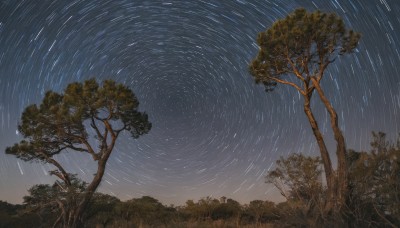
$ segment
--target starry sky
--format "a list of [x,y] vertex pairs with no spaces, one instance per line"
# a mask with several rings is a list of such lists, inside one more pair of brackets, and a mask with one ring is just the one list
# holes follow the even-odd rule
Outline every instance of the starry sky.
[[[123,134],[118,140],[117,145],[108,163],[107,170],[99,190],[125,200],[149,194],[165,204],[181,205],[188,199],[197,200],[205,196],[234,198],[243,204],[255,199],[275,201],[281,199],[273,187],[264,183],[264,177],[278,158],[296,152],[317,156],[318,150],[311,129],[302,108],[303,100],[293,88],[280,85],[273,93],[265,93],[264,88],[256,84],[248,72],[248,63],[257,55],[256,35],[265,30],[276,20],[283,17],[298,7],[336,13],[344,19],[346,26],[362,33],[362,38],[354,54],[340,57],[329,68],[321,85],[337,110],[348,147],[357,150],[368,150],[372,131],[383,131],[394,137],[400,131],[400,5],[398,0],[232,0],[221,1],[201,0],[186,1],[132,0],[40,0],[0,0],[0,151],[0,199],[20,204],[27,189],[36,184],[54,182],[55,178],[48,175],[51,165],[24,162],[4,153],[5,148],[22,139],[17,130],[18,121],[24,108],[32,103],[39,103],[48,89],[60,92],[70,83],[95,77],[99,82],[105,79],[113,79],[130,87],[138,97],[141,111],[147,112],[153,127],[150,133],[135,140]],[[95,164],[88,155],[69,152],[56,157],[69,172],[76,173],[84,180],[90,180],[94,172]],[[326,111],[315,95],[312,105],[333,157],[335,146]]]

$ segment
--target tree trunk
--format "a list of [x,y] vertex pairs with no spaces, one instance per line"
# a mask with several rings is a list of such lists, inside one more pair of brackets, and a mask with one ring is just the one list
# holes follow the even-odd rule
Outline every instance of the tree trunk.
[[325,205],[324,214],[329,213],[333,207],[335,199],[335,185],[336,187],[335,175],[332,168],[332,165],[329,154],[324,141],[322,134],[319,129],[317,122],[312,112],[310,107],[310,103],[311,93],[304,96],[305,100],[304,105],[304,111],[309,121],[312,128],[313,133],[317,141],[319,147],[322,160],[324,167],[325,175],[327,183],[327,201]]
[[83,198],[79,204],[73,215],[73,221],[70,225],[69,227],[73,228],[77,228],[82,227],[82,216],[89,202],[100,183],[104,174],[107,161],[111,153],[111,150],[107,150],[104,155],[98,162],[98,168],[94,178],[87,188],[83,194],[84,194]]
[[346,159],[346,149],[345,142],[343,134],[338,125],[338,119],[337,114],[321,88],[319,82],[315,78],[311,78],[312,82],[316,89],[319,95],[321,100],[329,113],[330,117],[331,126],[334,134],[334,137],[337,143],[337,149],[336,154],[337,152],[338,166],[337,171],[338,175],[337,180],[337,207],[338,213],[345,205],[348,193],[348,171]]

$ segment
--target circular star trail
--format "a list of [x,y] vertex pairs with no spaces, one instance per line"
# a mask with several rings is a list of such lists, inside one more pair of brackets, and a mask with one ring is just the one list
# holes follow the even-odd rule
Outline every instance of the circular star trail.
[[[255,41],[258,33],[267,29],[275,20],[284,17],[298,7],[336,13],[344,19],[346,26],[362,33],[362,38],[355,54],[341,57],[329,67],[322,85],[340,117],[340,125],[346,138],[348,147],[357,150],[369,150],[370,131],[383,131],[394,137],[399,132],[400,90],[400,16],[400,7],[395,0],[353,0],[319,1],[300,0],[228,1],[120,1],[2,0],[0,4],[0,151],[22,139],[16,128],[23,109],[30,104],[39,103],[48,89],[60,92],[71,82],[95,78],[99,81],[111,78],[132,88],[140,102],[140,109],[148,114],[153,127],[149,134],[134,140],[127,134],[119,138],[99,191],[115,195],[124,200],[149,194],[164,203],[184,204],[185,200],[209,196],[218,198],[224,196],[246,203],[253,199],[277,200],[277,193],[271,186],[264,183],[264,177],[277,158],[299,151],[309,155],[318,155],[316,143],[302,108],[302,98],[291,88],[280,86],[272,93],[265,93],[263,88],[255,84],[248,71],[248,63],[257,55],[258,47]],[[20,203],[28,188],[37,183],[52,183],[55,179],[47,174],[53,168],[46,164],[26,163],[2,152],[0,156],[0,199]],[[70,152],[56,157],[69,172],[76,173],[84,180],[90,180],[95,165],[89,156]],[[326,112],[320,102],[314,99],[313,106],[321,128],[328,139],[328,146],[332,152],[335,147]]]

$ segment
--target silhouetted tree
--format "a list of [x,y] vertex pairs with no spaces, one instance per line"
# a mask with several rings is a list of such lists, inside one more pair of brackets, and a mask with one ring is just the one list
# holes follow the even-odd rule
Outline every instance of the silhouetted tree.
[[[66,186],[72,185],[70,176],[54,156],[66,150],[89,154],[97,163],[97,169],[93,179],[85,188],[76,207],[72,210],[64,221],[64,227],[77,227],[81,222],[82,214],[100,183],[104,174],[107,162],[114,148],[117,139],[121,132],[129,131],[132,137],[136,138],[148,132],[151,127],[146,114],[137,111],[139,103],[133,92],[127,87],[110,80],[106,80],[100,86],[93,78],[82,83],[73,83],[68,85],[63,94],[51,91],[47,92],[41,104],[28,106],[24,111],[18,129],[24,138],[20,143],[6,149],[6,154],[11,154],[25,161],[38,161],[54,165],[56,169],[50,172],[64,182]],[[94,138],[88,133],[94,132]],[[93,144],[93,138],[98,142]]]
[[[251,63],[249,68],[257,83],[261,83],[265,85],[267,91],[271,91],[279,83],[294,87],[304,97],[304,110],[307,116],[319,147],[327,181],[327,192],[328,198],[325,209],[326,214],[332,211],[337,214],[345,203],[347,192],[346,147],[343,135],[339,128],[337,114],[322,90],[320,83],[328,66],[340,55],[351,53],[356,47],[360,38],[360,34],[346,28],[341,18],[334,14],[321,13],[320,11],[309,13],[304,9],[297,9],[285,18],[277,21],[268,29],[258,35],[257,42],[260,47],[257,57]],[[338,166],[336,175],[332,167],[331,160],[322,134],[310,107],[311,98],[315,89],[330,115],[331,125],[337,145],[337,156]]]

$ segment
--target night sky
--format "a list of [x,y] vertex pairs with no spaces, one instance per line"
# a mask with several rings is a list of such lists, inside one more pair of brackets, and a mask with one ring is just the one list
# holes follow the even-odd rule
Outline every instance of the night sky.
[[[341,57],[328,68],[322,85],[336,110],[349,148],[368,151],[372,131],[384,131],[394,138],[400,130],[400,0],[271,0],[249,1],[242,0],[208,1],[192,0],[188,1],[78,0],[71,1],[57,0],[0,0],[0,151],[0,199],[20,204],[29,187],[41,183],[53,183],[55,179],[46,173],[54,167],[45,164],[24,162],[4,153],[5,148],[22,139],[17,130],[17,124],[24,108],[33,103],[39,103],[47,90],[61,91],[70,83],[95,77],[99,82],[105,79],[113,79],[130,87],[138,97],[141,111],[148,113],[153,126],[150,133],[135,140],[125,135],[121,136],[107,166],[107,170],[99,190],[125,200],[150,194],[165,204],[182,204],[188,199],[197,200],[205,196],[234,198],[243,204],[255,199],[276,201],[280,199],[273,187],[264,183],[264,177],[278,158],[296,152],[312,155],[318,155],[318,148],[303,109],[303,100],[293,88],[280,85],[273,93],[265,93],[264,88],[256,84],[248,72],[248,64],[258,53],[256,41],[257,33],[266,30],[275,20],[284,17],[298,7],[336,13],[344,19],[346,26],[362,33],[362,38],[354,54]],[[94,172],[95,163],[89,155],[69,152],[56,157],[69,172],[76,173],[85,180],[89,180]],[[335,147],[327,113],[315,95],[312,104],[321,129],[329,139],[327,144],[333,156]]]

